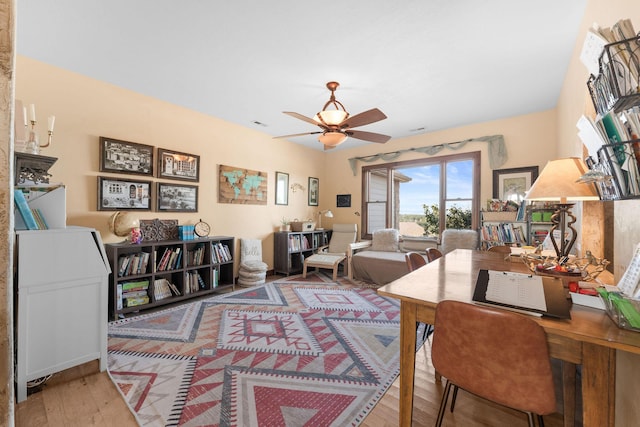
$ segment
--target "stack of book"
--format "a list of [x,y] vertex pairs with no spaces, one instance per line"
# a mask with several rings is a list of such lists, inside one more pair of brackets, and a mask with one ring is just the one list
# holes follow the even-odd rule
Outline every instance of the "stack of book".
[[212,259],[214,263],[222,263],[229,262],[233,259],[228,246],[223,244],[219,242],[219,243],[212,244]]
[[148,286],[149,288],[149,280],[142,280],[138,281],[131,281],[117,284],[117,306],[119,310],[125,307],[132,307],[142,305],[149,303]]
[[148,252],[141,252],[124,255],[121,255],[118,260],[118,276],[121,277],[132,275],[143,274],[147,272],[147,268],[148,262],[150,255]]
[[181,254],[181,247],[166,247],[156,266],[156,271],[163,271],[172,270],[180,266]]

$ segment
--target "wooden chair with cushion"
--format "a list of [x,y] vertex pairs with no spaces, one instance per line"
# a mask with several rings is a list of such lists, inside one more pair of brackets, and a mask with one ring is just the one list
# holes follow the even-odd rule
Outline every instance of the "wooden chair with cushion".
[[[329,245],[318,248],[318,252],[304,260],[303,269],[303,278],[306,278],[307,271],[308,267],[333,269],[333,280],[337,280],[337,272],[339,265],[346,259],[350,244],[355,243],[357,236],[357,224],[334,224],[330,240]],[[345,274],[347,273],[348,265],[349,264],[345,263]]]
[[539,425],[543,426],[542,416],[556,412],[555,392],[547,341],[543,328],[529,317],[504,310],[448,300],[439,303],[436,308],[435,331],[432,346],[432,361],[435,368],[447,381],[441,403],[436,426],[441,426],[451,387],[455,387],[450,408],[453,413],[458,388],[499,404],[527,413],[530,427],[535,427],[534,414],[538,417]]
[[429,263],[430,262],[431,262],[441,257],[442,257],[442,252],[439,250],[435,248],[427,248],[426,251],[426,255]]

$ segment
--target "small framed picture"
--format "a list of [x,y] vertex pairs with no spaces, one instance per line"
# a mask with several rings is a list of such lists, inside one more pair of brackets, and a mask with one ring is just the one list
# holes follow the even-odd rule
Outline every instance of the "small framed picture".
[[277,205],[288,205],[289,178],[289,174],[281,172],[276,172],[275,203]]
[[118,179],[98,176],[98,204],[97,208],[99,211],[120,210],[151,210],[151,181],[142,181],[126,179]]
[[185,153],[162,149],[159,148],[157,153],[158,161],[157,168],[158,172],[157,177],[162,178],[191,181],[195,182],[199,182],[199,170],[200,156],[192,154]]
[[153,146],[146,145],[103,137],[100,137],[100,172],[107,172],[133,174],[146,175],[153,176]]
[[181,185],[162,183],[157,183],[157,211],[180,212],[198,212],[198,187],[190,185]]
[[318,206],[319,196],[319,178],[309,177],[308,180],[308,206]]
[[340,208],[341,207],[351,207],[351,194],[340,194],[336,196],[336,206]]
[[501,200],[510,200],[520,204],[524,200],[524,196],[538,176],[538,166],[527,167],[493,170],[493,198]]

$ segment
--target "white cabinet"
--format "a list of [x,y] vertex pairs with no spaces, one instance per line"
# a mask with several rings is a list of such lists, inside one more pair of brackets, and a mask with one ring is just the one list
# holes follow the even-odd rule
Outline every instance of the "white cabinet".
[[17,402],[25,401],[27,395],[26,382],[96,359],[100,359],[100,370],[105,371],[107,362],[107,296],[109,268],[100,235],[96,230],[82,227],[69,227],[62,229],[16,231],[16,252],[17,256],[16,275],[17,308],[16,339],[17,355],[16,362]]

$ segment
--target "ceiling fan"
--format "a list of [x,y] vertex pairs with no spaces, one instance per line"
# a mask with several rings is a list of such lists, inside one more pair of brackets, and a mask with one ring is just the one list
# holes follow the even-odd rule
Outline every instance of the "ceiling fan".
[[[344,107],[335,97],[335,91],[339,87],[339,83],[333,81],[326,84],[331,93],[330,99],[325,104],[322,110],[312,118],[307,117],[301,114],[294,112],[283,112],[286,114],[317,126],[322,130],[318,131],[280,136],[274,138],[284,138],[307,135],[320,134],[318,139],[325,147],[325,149],[330,149],[335,147],[343,142],[349,137],[376,143],[386,143],[391,137],[386,135],[370,132],[355,130],[353,128],[362,126],[376,122],[388,118],[383,112],[376,108],[371,109],[351,117]],[[327,109],[330,107],[335,107],[332,109]]]

